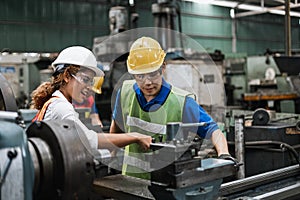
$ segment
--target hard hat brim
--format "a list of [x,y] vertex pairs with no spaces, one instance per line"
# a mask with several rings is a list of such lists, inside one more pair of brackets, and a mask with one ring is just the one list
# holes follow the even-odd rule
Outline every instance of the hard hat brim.
[[[104,76],[104,72],[100,69],[98,67],[86,66],[82,66],[78,65],[81,63],[77,63],[73,62],[72,65],[77,65],[77,66],[85,68],[90,70],[94,72],[96,77],[99,77]],[[70,64],[66,62],[67,63],[61,62],[55,62],[55,60],[52,64],[52,67],[55,69],[57,65],[62,64]]]
[[156,71],[162,66],[163,62],[162,63],[156,66],[152,67],[144,67],[146,68],[141,67],[140,69],[134,69],[134,70],[128,67],[127,68],[129,73],[134,75],[135,74],[143,74],[150,73]]

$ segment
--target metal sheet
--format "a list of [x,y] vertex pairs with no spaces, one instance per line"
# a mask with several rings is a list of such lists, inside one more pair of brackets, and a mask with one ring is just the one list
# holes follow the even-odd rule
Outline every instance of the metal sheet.
[[120,174],[109,176],[108,176],[101,179],[96,179],[94,182],[94,188],[97,193],[101,194],[101,196],[113,197],[119,199],[154,199],[154,198],[148,189],[148,186],[150,186],[150,181],[136,178],[128,176],[124,176]]

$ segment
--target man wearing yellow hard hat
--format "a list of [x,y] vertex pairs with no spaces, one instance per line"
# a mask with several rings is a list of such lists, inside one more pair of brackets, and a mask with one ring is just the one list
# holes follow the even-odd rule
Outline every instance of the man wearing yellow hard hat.
[[[127,68],[129,73],[133,75],[134,80],[126,80],[117,95],[115,107],[113,113],[113,119],[110,130],[111,133],[129,132],[134,131],[155,137],[161,134],[165,140],[166,123],[171,122],[181,122],[185,123],[206,122],[208,126],[202,126],[196,129],[197,134],[202,138],[211,138],[212,142],[215,147],[220,158],[236,160],[229,155],[227,142],[225,137],[218,127],[216,123],[190,95],[190,93],[175,87],[165,81],[162,74],[165,70],[165,65],[164,61],[166,54],[157,41],[149,37],[141,37],[132,44],[127,61]],[[133,144],[126,147],[122,173],[128,175],[146,179],[150,179],[150,175],[147,171],[147,165],[139,155],[138,152],[141,152],[138,146]],[[130,159],[126,159],[127,155]],[[140,157],[137,159],[132,157]]]

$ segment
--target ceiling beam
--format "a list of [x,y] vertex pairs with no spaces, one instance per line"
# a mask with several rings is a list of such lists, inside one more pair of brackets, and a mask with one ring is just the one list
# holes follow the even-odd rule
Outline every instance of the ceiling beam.
[[[246,17],[246,16],[257,15],[267,13],[283,15],[285,15],[285,10],[284,12],[285,7],[283,4],[282,6],[270,7],[262,7],[258,6],[256,7],[262,9],[260,10],[251,11],[238,13],[235,16],[235,18]],[[298,12],[290,11],[290,16],[296,17],[300,17],[300,13]],[[290,8],[296,8],[300,7],[300,4],[292,4],[291,3]],[[239,7],[240,6],[236,7],[239,8]]]
[[[246,16],[262,14],[267,13],[281,15],[285,15],[285,7],[284,5],[285,1],[283,0],[274,0],[277,2],[282,3],[284,4],[280,6],[270,7],[265,7],[265,4],[263,0],[261,2],[261,6],[253,5],[234,1],[216,0],[184,0],[198,3],[207,4],[235,9],[242,10],[247,10],[246,12],[236,13],[235,18],[245,17]],[[297,0],[295,0],[295,3],[290,3],[290,9],[300,7],[300,2],[299,5]],[[293,17],[300,17],[300,12],[290,11],[290,16]]]
[[[237,13],[235,16],[235,18],[238,18],[248,16],[262,14],[267,13],[276,14],[285,15],[285,10],[284,12],[285,7],[283,4],[282,6],[270,7],[258,7],[262,10],[252,11]],[[290,11],[290,16],[296,17],[300,17],[300,13],[298,12]],[[294,4],[290,5],[290,8],[295,8],[300,7],[300,4]]]

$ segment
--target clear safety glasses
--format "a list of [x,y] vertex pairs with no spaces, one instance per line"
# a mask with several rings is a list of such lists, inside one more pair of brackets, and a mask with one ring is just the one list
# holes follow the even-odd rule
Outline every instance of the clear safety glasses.
[[161,68],[158,70],[150,73],[144,74],[135,74],[134,77],[136,80],[137,81],[142,83],[145,82],[146,78],[147,79],[151,81],[154,81],[155,80],[160,76],[162,72]]
[[88,75],[82,72],[79,72],[75,74],[77,75],[71,74],[74,79],[80,83],[88,87],[92,87],[92,90],[96,93],[101,94],[102,92],[101,88],[104,81],[104,77],[103,76],[99,77],[91,77]]

